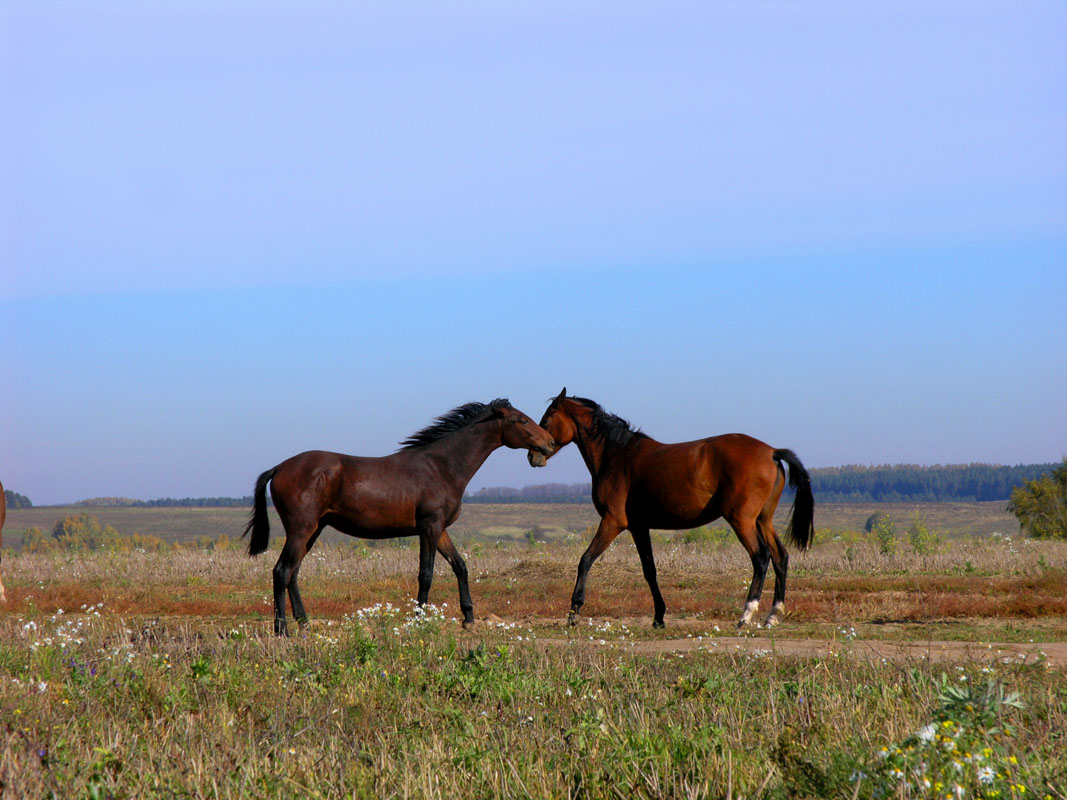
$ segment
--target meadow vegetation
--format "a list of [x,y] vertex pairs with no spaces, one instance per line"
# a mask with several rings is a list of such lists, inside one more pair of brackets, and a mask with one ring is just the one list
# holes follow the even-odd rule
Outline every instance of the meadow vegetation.
[[[129,507],[36,506],[31,508],[9,508],[3,544],[10,549],[19,549],[22,532],[35,527],[46,536],[68,517],[87,513],[101,525],[113,527],[122,536],[140,535],[157,537],[164,542],[186,544],[205,538],[213,540],[225,535],[233,540],[244,529],[250,508],[222,507],[209,508]],[[863,529],[872,515],[887,516],[904,531],[918,513],[930,528],[950,538],[995,534],[1021,536],[1019,524],[1003,502],[961,503],[818,503],[815,522],[820,529],[840,534]],[[583,532],[600,519],[590,503],[541,503],[519,504],[465,503],[459,519],[449,530],[456,542],[524,542],[530,529],[538,530],[546,540],[559,540]],[[780,503],[775,525],[784,530],[790,509],[788,502]],[[280,522],[272,507],[268,510],[273,538],[280,534]],[[346,541],[346,537],[326,529],[323,541]],[[719,522],[712,527],[725,531],[725,523]]]
[[1031,536],[1039,538],[1067,538],[1067,456],[1064,460],[1047,474],[1025,483],[1012,491],[1008,508],[1018,519],[1022,528]]
[[[310,553],[300,575],[312,624],[288,641],[271,637],[270,570],[282,537],[264,557],[252,560],[238,549],[57,549],[6,553],[3,572],[11,603],[0,611],[0,779],[5,797],[862,797],[1062,797],[1067,795],[1067,686],[1061,664],[1036,657],[973,656],[953,662],[873,657],[865,641],[1066,642],[1067,638],[1067,542],[948,534],[930,525],[931,516],[900,518],[888,553],[872,530],[819,530],[813,550],[793,556],[785,624],[772,631],[753,629],[742,650],[731,638],[751,573],[748,558],[731,534],[712,528],[656,537],[659,578],[668,606],[666,631],[651,630],[651,604],[635,550],[625,533],[592,570],[584,621],[574,629],[562,625],[577,559],[588,537],[541,518],[541,534],[504,539],[470,537],[464,548],[479,625],[473,634],[459,628],[455,581],[447,565],[438,564],[430,607],[420,613],[409,601],[416,591],[417,552],[404,543],[376,547],[351,539],[330,540]],[[788,636],[832,643],[823,656],[793,657],[779,646]]]

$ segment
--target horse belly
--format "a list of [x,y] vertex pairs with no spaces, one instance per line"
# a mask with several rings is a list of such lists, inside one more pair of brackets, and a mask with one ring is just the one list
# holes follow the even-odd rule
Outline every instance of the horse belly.
[[712,502],[713,496],[703,488],[685,480],[674,484],[660,485],[656,482],[632,487],[627,505],[627,515],[629,520],[647,527],[667,530],[676,529],[686,529],[706,524],[721,515]]
[[365,538],[391,538],[416,534],[416,504],[415,499],[388,492],[370,490],[350,491],[357,487],[350,487],[340,502],[323,517],[324,522],[349,535]]
[[387,539],[417,534],[414,523],[408,524],[396,524],[390,520],[363,515],[356,516],[328,513],[322,519],[323,524],[330,526],[345,534],[359,538],[374,539]]
[[702,508],[694,507],[661,507],[646,507],[632,511],[628,515],[630,520],[635,523],[640,522],[643,526],[651,529],[672,530],[683,530],[701,526],[707,524],[721,516],[720,512],[708,506]]

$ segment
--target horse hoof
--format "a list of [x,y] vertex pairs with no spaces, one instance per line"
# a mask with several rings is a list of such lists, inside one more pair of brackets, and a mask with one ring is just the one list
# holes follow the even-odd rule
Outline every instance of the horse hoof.
[[476,625],[476,621],[473,619],[469,620],[463,620],[462,625],[463,630],[467,631],[471,631],[475,629]]
[[780,616],[784,610],[784,604],[781,602],[774,604],[771,611],[764,622],[765,627],[771,627],[777,625],[780,620]]
[[578,613],[573,611],[568,614],[567,622],[568,626],[573,626],[577,625],[579,617]]
[[663,620],[654,620],[652,626],[655,629],[665,628],[665,624]]

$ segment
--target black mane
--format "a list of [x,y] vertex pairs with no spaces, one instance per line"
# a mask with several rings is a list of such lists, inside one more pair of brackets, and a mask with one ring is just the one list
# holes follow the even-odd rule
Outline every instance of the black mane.
[[625,446],[634,438],[647,438],[646,434],[633,426],[626,419],[606,411],[596,402],[586,398],[572,396],[568,398],[575,401],[592,410],[592,421],[591,434],[603,440],[608,446],[616,448]]
[[400,442],[401,450],[408,450],[428,445],[441,439],[450,434],[481,420],[490,412],[499,408],[510,407],[510,402],[505,398],[499,398],[488,404],[473,402],[460,406],[440,416],[430,425]]

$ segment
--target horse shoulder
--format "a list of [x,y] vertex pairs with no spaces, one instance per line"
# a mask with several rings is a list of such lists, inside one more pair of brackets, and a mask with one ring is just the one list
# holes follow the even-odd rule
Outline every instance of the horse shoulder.
[[598,476],[593,478],[591,495],[594,508],[601,517],[610,516],[619,520],[625,527],[626,519],[625,505],[628,492],[628,484],[618,471],[614,471],[606,476]]

